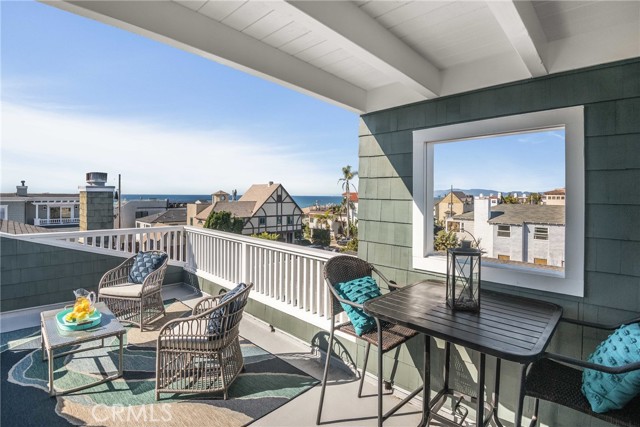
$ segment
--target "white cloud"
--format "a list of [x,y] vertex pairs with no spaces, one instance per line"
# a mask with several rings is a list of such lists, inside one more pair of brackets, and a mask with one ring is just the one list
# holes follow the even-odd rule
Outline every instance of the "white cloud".
[[117,173],[122,174],[123,193],[186,194],[206,194],[222,189],[228,191],[236,189],[241,193],[253,183],[281,182],[291,194],[337,194],[341,191],[336,184],[342,166],[323,163],[321,148],[316,147],[308,152],[293,151],[282,144],[282,140],[266,139],[261,135],[246,134],[239,130],[212,129],[208,131],[177,128],[164,123],[143,122],[132,118],[126,120],[85,115],[78,111],[53,108],[42,109],[4,102],[2,106],[2,155],[2,192],[13,192],[20,180],[26,180],[30,192],[76,192],[78,186],[84,184],[84,174],[92,170],[109,173],[109,185],[117,185]]

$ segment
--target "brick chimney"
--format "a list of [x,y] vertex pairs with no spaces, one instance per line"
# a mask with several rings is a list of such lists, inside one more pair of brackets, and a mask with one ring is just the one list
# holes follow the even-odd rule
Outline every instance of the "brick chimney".
[[106,186],[107,177],[107,173],[99,172],[91,172],[86,174],[87,186],[79,186],[80,206],[80,230],[84,231],[114,228],[114,196],[115,186]]

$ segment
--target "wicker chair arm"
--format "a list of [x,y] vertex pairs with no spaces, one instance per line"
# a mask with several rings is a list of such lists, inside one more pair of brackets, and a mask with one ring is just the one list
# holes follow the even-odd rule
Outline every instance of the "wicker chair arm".
[[554,353],[546,352],[542,357],[578,367],[595,370],[611,374],[620,374],[638,370],[640,370],[640,362],[636,362],[614,367],[607,366],[585,361],[567,356]]
[[627,325],[632,323],[636,323],[640,322],[640,317],[633,318],[620,324],[602,324],[591,322],[581,320],[562,317],[560,320],[562,322],[598,329],[605,330],[614,330],[618,328],[623,324]]
[[158,290],[162,285],[164,278],[168,262],[168,259],[165,259],[162,265],[152,272],[148,274],[145,278],[143,282],[142,289],[142,295],[148,294]]
[[[372,265],[370,265],[372,272],[373,272],[379,277],[380,281],[381,282],[385,285],[388,290],[392,291],[401,288],[396,282],[388,279],[382,272]],[[380,287],[380,282],[379,285]]]
[[219,304],[221,296],[207,296],[209,297],[204,297],[197,302],[192,311],[192,315],[198,315],[215,307]]
[[99,283],[98,290],[105,288],[129,282],[128,277],[132,265],[134,261],[135,256],[126,260],[122,263],[116,267],[106,272],[102,277]]

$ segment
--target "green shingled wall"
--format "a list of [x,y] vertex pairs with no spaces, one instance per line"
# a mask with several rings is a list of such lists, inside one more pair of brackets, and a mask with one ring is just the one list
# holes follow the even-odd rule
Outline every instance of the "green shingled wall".
[[[618,321],[632,317],[640,310],[640,151],[640,59],[634,59],[460,94],[363,115],[360,120],[359,139],[359,235],[360,241],[359,256],[373,263],[399,283],[410,283],[430,277],[411,268],[412,226],[412,132],[419,129],[504,116],[581,105],[585,107],[585,153],[586,219],[585,242],[585,298],[577,298],[542,292],[522,290],[495,284],[486,284],[487,288],[548,300],[562,305],[566,316],[602,322]],[[550,349],[581,357],[588,354],[600,339],[591,332],[562,326]],[[584,426],[607,425],[561,408],[542,405],[542,420],[553,426]],[[419,355],[419,343],[410,343],[409,348],[410,357],[400,355],[401,371],[414,372]],[[503,390],[516,385],[516,367],[508,364],[503,371]],[[504,392],[503,401],[510,410],[514,407],[509,395]],[[408,388],[400,378],[396,384]]]
[[[73,300],[73,290],[80,288],[96,291],[99,281],[105,272],[123,262],[125,258],[104,255],[78,250],[67,249],[3,236],[0,240],[0,312],[27,308],[56,303],[69,302]],[[165,284],[182,282],[182,268],[169,266],[165,278]]]

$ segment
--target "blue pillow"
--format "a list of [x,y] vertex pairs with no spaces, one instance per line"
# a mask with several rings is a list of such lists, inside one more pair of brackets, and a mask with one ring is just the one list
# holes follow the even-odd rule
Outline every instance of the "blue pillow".
[[[337,294],[343,299],[356,303],[361,304],[373,298],[381,296],[380,290],[375,280],[371,276],[367,276],[356,279],[346,282],[338,283],[335,287]],[[376,325],[374,318],[368,315],[362,310],[343,303],[341,305],[347,314],[352,324],[357,335],[360,336],[375,329]]]
[[[603,413],[613,409],[621,409],[640,392],[640,371],[633,371],[621,374],[610,374],[586,368],[583,373],[583,379],[582,392],[589,402],[593,411],[597,413]],[[629,325],[624,325],[619,328],[597,347],[593,354],[589,356],[588,361],[606,366],[613,367],[640,361],[640,324],[636,323]]]
[[[224,332],[222,322],[222,317],[224,316],[226,307],[219,308],[211,312],[208,327],[209,334],[214,335],[218,335]],[[234,288],[225,293],[219,300],[219,306],[240,293],[247,286],[243,283],[240,283]],[[230,315],[232,315],[241,309],[241,301],[236,300],[229,305]],[[230,325],[230,322],[226,323]]]
[[167,257],[167,254],[163,252],[153,251],[147,252],[139,252],[135,258],[129,273],[129,282],[137,284],[142,284],[147,276],[161,266]]

